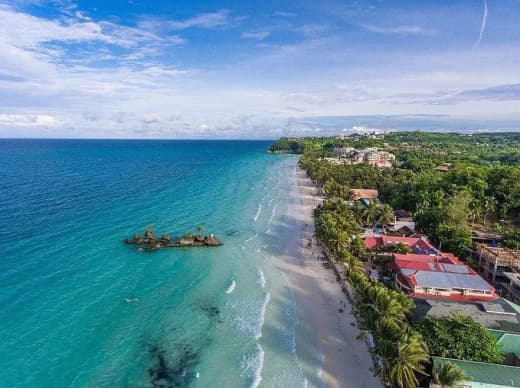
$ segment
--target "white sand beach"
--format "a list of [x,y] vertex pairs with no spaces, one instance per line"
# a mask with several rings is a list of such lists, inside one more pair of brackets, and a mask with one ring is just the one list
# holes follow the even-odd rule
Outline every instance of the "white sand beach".
[[[351,305],[343,292],[332,269],[326,269],[318,258],[324,255],[314,236],[313,210],[321,201],[314,186],[303,170],[296,166],[296,183],[290,193],[291,198],[288,210],[288,215],[298,220],[303,229],[301,234],[297,232],[287,246],[279,266],[287,275],[295,296],[300,329],[308,333],[315,333],[321,353],[319,357],[323,360],[322,369],[319,376],[322,381],[308,381],[309,386],[348,387],[356,388],[369,387],[381,387],[382,385],[377,378],[373,376],[373,363],[365,342],[356,338],[360,333],[355,323],[355,319],[351,313]],[[301,360],[310,357],[305,354],[305,342],[300,338],[297,342],[297,353]]]

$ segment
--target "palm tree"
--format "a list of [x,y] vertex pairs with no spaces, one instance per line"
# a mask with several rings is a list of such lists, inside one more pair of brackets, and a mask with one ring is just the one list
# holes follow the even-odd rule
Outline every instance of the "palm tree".
[[387,204],[385,204],[378,209],[379,210],[377,219],[379,223],[383,225],[384,227],[388,225],[389,224],[393,223],[394,219],[394,214],[393,210],[391,206]]
[[364,212],[367,225],[371,227],[376,220],[379,212],[377,204],[375,201],[371,201],[367,207],[366,207]]
[[371,330],[375,330],[377,322],[384,319],[387,326],[392,328],[397,331],[402,327],[403,323],[405,323],[406,313],[403,308],[398,299],[393,296],[387,289],[382,286],[372,286],[368,291],[366,300],[363,306],[365,310],[365,314],[363,318],[367,327]]
[[441,388],[454,388],[461,384],[464,381],[468,381],[470,378],[456,365],[450,362],[446,362],[439,365],[436,365],[433,370],[433,376],[435,383],[441,386]]
[[204,230],[204,227],[200,225],[197,227],[198,233],[199,231],[199,236],[202,235],[202,231]]
[[387,363],[389,372],[388,376],[393,386],[401,388],[416,388],[419,384],[416,374],[425,374],[424,370],[425,368],[424,364],[428,362],[429,357],[425,343],[421,335],[409,328],[401,337],[396,345],[396,351],[393,357],[387,358],[382,362]]

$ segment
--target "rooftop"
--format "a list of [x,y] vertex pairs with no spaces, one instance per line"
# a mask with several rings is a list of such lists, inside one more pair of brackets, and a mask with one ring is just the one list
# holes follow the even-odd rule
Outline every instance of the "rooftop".
[[505,331],[497,330],[487,330],[497,341],[500,347],[500,351],[504,353],[511,353],[515,354],[520,359],[520,333],[514,333]]
[[451,253],[440,252],[436,255],[428,254],[412,254],[414,253],[407,254],[402,254],[394,253],[394,260],[406,261],[423,262],[430,263],[435,262],[439,263],[456,264],[460,264],[460,262],[456,256]]
[[422,321],[427,316],[439,318],[446,316],[459,315],[464,315],[471,316],[473,320],[481,324],[488,329],[500,330],[505,331],[520,333],[520,307],[502,298],[484,302],[464,302],[426,298],[413,298],[416,306],[413,312],[413,320],[418,321]]
[[513,281],[514,284],[519,285],[520,285],[520,273],[510,272],[503,272],[502,274],[510,280]]
[[353,200],[368,199],[376,199],[378,196],[378,190],[372,189],[352,189],[351,192],[351,196]]
[[483,278],[478,275],[465,273],[456,273],[428,271],[408,269],[402,269],[401,273],[408,278],[410,282],[414,285],[422,287],[435,288],[454,289],[452,288],[485,291],[494,291],[494,288],[486,282]]
[[469,267],[463,264],[456,264],[437,262],[434,261],[430,262],[419,261],[405,260],[400,260],[396,259],[393,263],[390,263],[394,268],[402,270],[404,269],[424,271],[434,271],[439,272],[450,273],[469,274],[476,275],[476,272]]
[[482,383],[489,384],[496,387],[502,386],[507,387],[520,387],[520,368],[498,364],[485,363],[436,357],[433,357],[433,361],[434,365],[441,365],[449,362],[458,366],[467,376],[471,377],[471,381],[475,383]]
[[411,218],[411,216],[407,211],[403,209],[399,209],[399,210],[394,211],[394,215],[399,219],[400,218]]
[[477,247],[478,252],[486,256],[495,260],[499,266],[507,266],[520,267],[520,250],[515,250],[503,247],[495,247],[484,244],[478,244]]
[[412,249],[414,253],[419,254],[437,254],[438,250],[431,245],[426,239],[419,237],[404,237],[396,236],[382,235],[379,237],[366,237],[364,241],[365,245],[368,249],[373,249],[382,246],[390,245],[394,245],[400,243],[404,244],[408,246]]

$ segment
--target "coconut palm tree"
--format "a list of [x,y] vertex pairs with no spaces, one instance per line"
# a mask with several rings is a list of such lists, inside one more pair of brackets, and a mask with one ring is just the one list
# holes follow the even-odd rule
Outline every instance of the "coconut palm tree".
[[375,330],[377,322],[384,319],[387,326],[391,327],[396,331],[400,330],[400,329],[405,322],[406,314],[398,299],[393,296],[387,289],[382,286],[376,285],[378,286],[372,286],[368,291],[366,300],[362,308],[364,308],[365,312],[363,319],[367,327],[371,330]]
[[390,224],[393,223],[394,219],[394,214],[393,210],[391,206],[387,204],[383,204],[378,210],[377,221],[385,227]]
[[364,213],[366,222],[369,227],[370,227],[376,222],[378,215],[379,210],[378,207],[377,203],[375,201],[371,201],[367,207],[365,209]]
[[202,231],[204,230],[204,227],[200,225],[197,227],[197,231],[199,232],[199,236],[202,235]]
[[396,344],[395,353],[389,358],[384,358],[383,363],[388,365],[388,377],[393,386],[401,388],[416,388],[419,383],[417,378],[417,374],[424,374],[425,365],[429,359],[427,348],[421,335],[410,328],[404,333]]
[[433,370],[433,378],[436,384],[440,385],[443,388],[454,388],[460,385],[463,382],[471,379],[456,365],[450,362],[445,362],[440,365],[436,365]]

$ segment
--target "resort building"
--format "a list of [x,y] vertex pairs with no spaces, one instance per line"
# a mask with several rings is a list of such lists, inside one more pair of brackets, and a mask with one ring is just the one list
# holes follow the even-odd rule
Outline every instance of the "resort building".
[[484,301],[498,298],[494,288],[490,285],[469,267],[463,264],[453,264],[434,261],[428,262],[405,260],[396,260],[388,265],[391,270],[395,273],[394,280],[396,288],[409,294],[416,297],[427,297],[442,298],[454,300],[479,301]]
[[520,251],[502,247],[491,246],[484,244],[476,244],[476,249],[479,271],[482,276],[496,286],[500,286],[506,288],[510,283],[510,279],[504,274],[507,272],[520,272]]
[[335,164],[368,164],[378,168],[392,168],[392,163],[395,159],[395,155],[389,152],[381,150],[377,148],[368,148],[357,150],[351,147],[339,146],[333,148],[337,158],[327,158],[328,161]]
[[489,330],[498,330],[516,333],[520,333],[520,306],[503,298],[499,298],[487,301],[460,301],[432,298],[420,298],[413,298],[415,306],[412,312],[412,321],[421,322],[427,317],[439,318],[456,315],[470,316],[474,321],[482,325]]
[[355,150],[353,147],[340,146],[336,146],[335,148],[334,146],[334,152],[341,158],[346,158],[350,157]]
[[[437,357],[433,357],[433,365],[438,367],[446,363],[452,363],[459,367],[469,379],[456,386],[456,388],[485,388],[520,387],[520,368],[512,366],[478,362]],[[442,388],[441,386],[431,382],[430,388]]]
[[370,250],[375,250],[380,249],[385,247],[390,248],[399,244],[402,244],[407,246],[411,249],[413,253],[419,254],[434,255],[441,253],[423,237],[404,237],[396,236],[382,235],[377,237],[367,237],[364,239],[365,247]]

